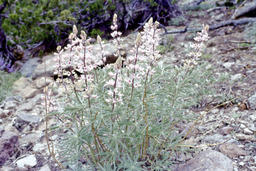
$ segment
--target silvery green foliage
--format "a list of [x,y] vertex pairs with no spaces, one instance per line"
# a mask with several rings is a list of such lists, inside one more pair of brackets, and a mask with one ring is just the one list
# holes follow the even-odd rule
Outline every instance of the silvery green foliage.
[[[97,61],[91,57],[87,47],[89,42],[84,32],[81,32],[80,38],[77,36],[78,32],[75,26],[70,36],[71,44],[66,47],[66,50],[71,50],[70,56],[62,56],[63,50],[58,46],[58,70],[57,72],[60,76],[57,87],[63,91],[62,99],[57,100],[53,103],[59,107],[55,108],[55,115],[59,123],[59,131],[60,137],[58,141],[58,148],[59,160],[69,165],[72,170],[132,170],[136,171],[141,170],[168,170],[172,162],[170,158],[172,151],[178,149],[177,145],[181,142],[181,137],[177,132],[175,125],[180,122],[195,116],[188,109],[197,103],[202,97],[208,93],[207,91],[214,80],[211,76],[210,68],[199,58],[204,47],[202,43],[208,39],[208,28],[206,25],[203,30],[195,39],[195,43],[191,45],[194,50],[184,62],[181,66],[165,65],[165,59],[159,53],[157,49],[159,38],[158,22],[153,22],[152,18],[145,24],[143,33],[139,33],[135,42],[134,52],[134,56],[128,58],[125,62],[126,67],[122,67],[122,58],[119,51],[121,33],[117,32],[117,16],[114,15],[112,28],[113,32],[112,35],[116,43],[118,59],[115,64],[109,65],[101,69],[96,67],[104,62],[104,55]],[[74,68],[82,74],[79,78],[74,71]],[[98,44],[103,42],[98,36]],[[70,77],[67,78],[62,77],[64,73]]]

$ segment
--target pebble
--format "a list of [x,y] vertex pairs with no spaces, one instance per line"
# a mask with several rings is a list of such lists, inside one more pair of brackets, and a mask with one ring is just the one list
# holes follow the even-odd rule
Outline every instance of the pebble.
[[10,114],[11,116],[12,111],[10,110],[2,110],[2,113],[0,110],[0,118],[5,118],[9,116]]
[[220,129],[220,133],[223,135],[227,135],[231,134],[232,130],[233,132],[233,127],[229,126],[225,126],[227,127],[222,127],[224,128]]
[[45,77],[47,78],[43,77],[41,77],[35,80],[35,84],[38,89],[40,89],[48,85],[52,82],[53,82],[53,79],[50,77]]
[[43,151],[47,150],[47,145],[42,143],[36,143],[33,148],[33,151],[36,152],[40,152],[41,153]]
[[249,117],[251,121],[252,120],[253,122],[256,121],[256,114],[255,113],[251,113]]
[[227,62],[222,65],[227,69],[230,69],[232,65],[236,64],[233,62]]
[[241,156],[245,156],[247,154],[246,151],[239,147],[238,145],[230,143],[223,143],[225,144],[221,144],[219,147],[219,150],[224,154],[231,158],[235,158]]
[[9,101],[5,103],[5,110],[9,110],[14,109],[17,105],[18,104],[13,101]]
[[239,162],[240,167],[241,166],[244,166],[246,164],[243,162]]
[[242,124],[239,126],[243,129],[245,129],[247,127],[243,124]]
[[248,127],[251,131],[256,132],[256,128],[252,122],[250,125],[249,123],[249,127]]
[[43,166],[39,171],[51,171],[48,165],[47,164]]
[[18,114],[17,116],[19,119],[20,120],[30,123],[39,123],[41,121],[41,117],[40,117],[36,115],[27,114],[23,113]]
[[251,109],[256,110],[256,92],[255,94],[251,96],[248,100],[249,105]]
[[248,128],[246,128],[243,130],[244,134],[249,135],[253,135],[253,131],[252,131]]
[[18,160],[16,163],[18,168],[21,169],[25,169],[33,167],[37,165],[37,160],[35,156],[36,155],[31,155],[27,156]]
[[24,98],[25,99],[27,99],[33,97],[38,93],[38,89],[35,88],[33,84],[32,84],[30,79],[22,77],[19,80],[15,81],[13,85],[13,89],[12,91],[13,93],[18,95]]
[[233,81],[240,80],[242,78],[242,74],[238,73],[240,74],[232,75],[231,77],[232,82]]
[[204,141],[210,143],[218,143],[223,142],[229,138],[228,134],[227,136],[224,136],[220,134],[215,134],[213,135],[209,135],[204,138]]
[[219,109],[215,109],[211,110],[212,113],[215,114],[219,112]]
[[236,134],[236,138],[239,140],[243,141],[246,140],[251,141],[255,138],[254,137],[250,135],[246,135],[241,133],[237,133],[239,134]]
[[253,157],[255,164],[256,162],[256,156]]

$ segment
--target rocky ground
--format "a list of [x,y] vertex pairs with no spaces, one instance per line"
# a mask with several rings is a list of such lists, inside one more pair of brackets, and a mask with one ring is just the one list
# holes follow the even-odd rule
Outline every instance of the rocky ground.
[[[228,171],[256,171],[256,62],[255,51],[252,46],[242,46],[243,42],[247,42],[245,29],[249,26],[230,26],[216,30],[210,31],[210,39],[207,46],[206,54],[206,58],[215,68],[217,73],[228,73],[230,76],[230,80],[224,82],[217,86],[219,93],[225,94],[228,98],[220,102],[219,101],[207,102],[198,109],[198,119],[196,122],[179,125],[180,133],[184,134],[184,146],[191,148],[184,152],[180,152],[173,156],[174,165],[173,170],[182,171],[186,171],[198,170],[203,171],[208,170],[215,171],[219,170]],[[5,171],[14,170],[49,171],[59,170],[57,166],[49,156],[48,150],[45,138],[45,125],[44,121],[45,113],[42,99],[43,89],[46,85],[53,81],[54,61],[54,55],[48,55],[42,59],[40,58],[33,58],[27,61],[23,66],[21,70],[23,77],[16,81],[13,88],[14,96],[8,98],[0,104],[0,162],[1,170]],[[230,17],[232,13],[224,8],[220,8],[209,12],[209,10],[184,13],[184,18],[192,24],[190,25],[212,24]],[[172,45],[172,50],[163,54],[170,59],[170,62],[179,62],[182,60],[176,54],[181,52],[185,44],[192,40],[193,35],[191,32],[173,35]],[[134,35],[129,35],[125,40],[124,49],[129,49],[133,43],[134,39]],[[105,46],[109,57],[115,52],[110,43]],[[169,30],[178,30],[180,26],[174,26],[166,28]],[[46,61],[46,72],[44,70],[44,63],[41,61]],[[163,45],[169,45],[169,42],[163,41]],[[95,46],[93,51],[98,51],[99,47]],[[46,73],[46,83],[44,75]]]

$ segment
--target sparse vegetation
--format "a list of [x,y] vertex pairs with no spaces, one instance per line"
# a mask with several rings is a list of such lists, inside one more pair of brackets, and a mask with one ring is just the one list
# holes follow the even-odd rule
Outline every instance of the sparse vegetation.
[[3,71],[0,71],[0,103],[7,97],[11,95],[12,85],[20,76],[20,74],[16,73],[7,73]]
[[[138,34],[133,51],[135,54],[125,60],[125,67],[122,67],[122,59],[120,55],[115,64],[108,65],[100,70],[96,67],[104,62],[104,58],[96,60],[86,50],[87,42],[87,36],[83,30],[78,37],[78,29],[74,26],[69,38],[71,42],[68,49],[74,51],[83,49],[83,53],[67,58],[62,58],[63,48],[57,47],[59,62],[57,72],[60,76],[53,88],[63,92],[60,99],[53,99],[52,90],[46,91],[45,97],[47,102],[45,107],[47,112],[56,117],[57,129],[60,134],[59,138],[56,142],[59,161],[73,170],[137,170],[168,170],[172,162],[170,157],[171,153],[180,149],[178,145],[182,142],[182,137],[178,133],[174,125],[182,121],[194,120],[195,116],[188,108],[197,104],[206,95],[212,91],[211,86],[217,79],[212,75],[210,66],[199,58],[204,48],[204,43],[208,38],[207,32],[208,26],[204,27],[202,33],[197,35],[196,42],[192,47],[193,51],[189,53],[187,58],[182,65],[178,66],[164,64],[166,59],[161,56],[156,48],[159,41],[158,23],[151,18],[146,24],[142,33]],[[121,33],[117,31],[117,16],[113,16],[112,35],[116,42],[118,48]],[[82,74],[81,76],[76,75],[74,71],[63,69],[70,66]],[[101,44],[101,39],[98,35],[97,42]],[[63,74],[71,76],[64,79]],[[47,132],[47,137],[53,132]],[[54,153],[49,149],[51,153],[55,157]],[[82,164],[83,160],[88,164]],[[141,55],[141,51],[146,55]],[[45,119],[48,120],[49,114]],[[74,59],[68,62],[69,59]]]

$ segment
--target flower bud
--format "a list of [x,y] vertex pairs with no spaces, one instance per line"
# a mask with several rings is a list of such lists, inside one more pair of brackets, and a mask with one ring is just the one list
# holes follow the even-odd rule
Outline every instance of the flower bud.
[[76,35],[77,35],[78,31],[76,26],[74,24],[73,27],[73,34]]
[[141,34],[139,32],[138,34],[135,42],[136,46],[139,46],[141,43]]
[[70,33],[69,38],[71,40],[73,40],[75,36],[73,33]]
[[113,23],[116,23],[117,21],[117,14],[115,13],[113,17]]
[[100,36],[98,34],[97,36],[97,43],[101,44],[102,40]]
[[153,22],[153,18],[151,17],[148,22],[149,26],[152,26]]
[[204,27],[204,29],[207,33],[209,30],[209,25],[206,24]]
[[154,26],[156,30],[159,26],[160,24],[157,20],[154,25]]
[[82,39],[82,40],[86,40],[87,34],[86,35],[85,31],[82,30],[80,35]]
[[57,52],[60,52],[61,50],[61,46],[58,46],[57,48]]

